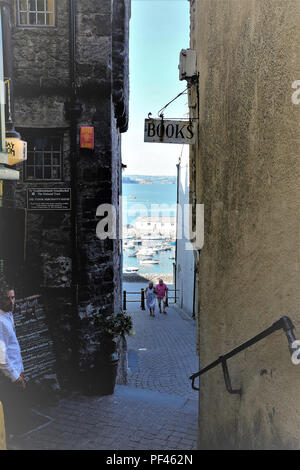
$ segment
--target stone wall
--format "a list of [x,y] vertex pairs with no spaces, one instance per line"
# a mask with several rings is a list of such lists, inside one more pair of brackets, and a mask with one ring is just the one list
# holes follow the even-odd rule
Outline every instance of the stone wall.
[[[198,142],[191,152],[192,188],[196,192],[197,202],[205,204],[205,242],[200,254],[199,271],[199,322],[200,366],[204,366],[269,326],[283,315],[288,315],[294,323],[296,337],[300,339],[299,202],[300,197],[299,134],[300,107],[292,103],[292,83],[300,78],[300,2],[292,0],[191,0],[191,47],[197,51],[198,69],[200,73],[199,94],[200,117]],[[199,425],[200,429],[200,448],[300,449],[299,403],[300,383],[299,367],[292,364],[285,335],[279,331],[228,362],[233,388],[242,387],[242,397],[227,393],[220,365],[201,378]],[[196,85],[191,96],[191,105],[197,101]]]
[[[17,26],[16,17],[16,2],[12,1],[14,11],[12,23],[13,53],[14,78],[15,92],[25,97],[31,94],[38,97],[40,101],[47,96],[46,90],[53,95],[70,94],[69,85],[69,5],[68,0],[60,0],[56,2],[56,27],[21,27]],[[63,116],[58,114],[57,116],[60,120]],[[29,113],[26,120],[31,118]]]
[[[72,153],[72,131],[68,107],[73,98],[71,83],[69,4],[67,0],[57,0],[56,24],[55,28],[22,28],[13,25],[13,44],[15,103],[15,123],[23,138],[38,129],[55,129],[63,135],[63,179],[59,182],[29,182],[24,180],[23,171],[16,189],[17,207],[26,207],[26,189],[31,188],[48,187],[52,188],[71,187],[76,196],[72,211],[27,211],[26,258],[25,266],[20,267],[24,272],[22,289],[29,295],[41,289],[52,335],[59,360],[58,365],[60,379],[67,384],[77,372],[92,367],[99,344],[98,333],[94,327],[94,315],[100,311],[110,313],[121,309],[121,245],[119,240],[99,240],[96,235],[96,229],[99,218],[95,216],[99,204],[108,203],[115,205],[119,217],[119,197],[121,190],[121,145],[120,132],[126,131],[128,118],[128,36],[130,5],[129,0],[76,1],[75,77],[76,99],[82,109],[76,123],[76,150]],[[79,149],[79,128],[87,125],[95,128],[95,150]],[[76,222],[72,225],[73,215]]]

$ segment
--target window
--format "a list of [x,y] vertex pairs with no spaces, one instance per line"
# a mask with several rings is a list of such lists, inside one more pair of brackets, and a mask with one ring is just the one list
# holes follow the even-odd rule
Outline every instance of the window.
[[47,134],[46,131],[40,130],[36,130],[35,133],[28,133],[23,129],[21,134],[23,139],[27,141],[27,159],[24,163],[24,180],[27,181],[35,180],[48,181],[58,181],[62,180],[62,156],[63,152],[62,135],[59,131],[53,131],[53,134]]
[[55,26],[55,0],[17,0],[17,21],[19,26],[27,26],[31,27],[38,26],[44,27],[51,26]]

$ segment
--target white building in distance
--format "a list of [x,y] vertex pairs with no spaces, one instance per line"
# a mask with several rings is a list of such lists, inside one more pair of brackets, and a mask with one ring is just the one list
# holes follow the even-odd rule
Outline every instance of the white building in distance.
[[176,218],[172,216],[168,217],[144,217],[140,216],[135,220],[134,227],[137,235],[144,236],[148,235],[152,237],[155,236],[167,238],[175,239],[176,235]]

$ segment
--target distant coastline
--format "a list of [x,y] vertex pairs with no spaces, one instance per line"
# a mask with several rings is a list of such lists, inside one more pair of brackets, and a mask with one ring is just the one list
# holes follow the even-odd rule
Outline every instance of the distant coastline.
[[157,176],[137,175],[130,175],[126,176],[123,176],[121,181],[125,184],[176,184],[176,176]]

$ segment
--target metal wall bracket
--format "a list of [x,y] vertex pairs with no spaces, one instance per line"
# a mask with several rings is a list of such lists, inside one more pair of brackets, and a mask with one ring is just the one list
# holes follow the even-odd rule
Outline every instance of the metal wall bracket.
[[288,345],[290,353],[293,354],[297,348],[295,344],[294,326],[289,317],[283,316],[269,327],[249,340],[232,350],[228,353],[220,357],[196,373],[189,377],[192,382],[192,389],[198,391],[201,389],[195,386],[195,379],[212,369],[221,364],[222,366],[225,383],[227,391],[232,394],[242,394],[242,389],[232,389],[231,382],[227,365],[227,360],[260,341],[276,331],[282,329],[285,333],[288,341]]
[[227,391],[232,394],[237,394],[241,395],[242,393],[242,389],[232,389],[232,387],[226,360],[223,356],[220,356],[225,383]]

